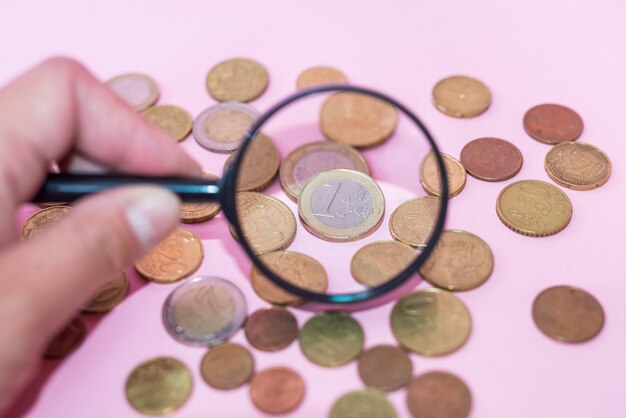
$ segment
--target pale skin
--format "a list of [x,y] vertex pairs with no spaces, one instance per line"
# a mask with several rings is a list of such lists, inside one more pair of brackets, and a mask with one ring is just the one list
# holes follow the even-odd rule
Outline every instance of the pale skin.
[[56,224],[27,241],[19,242],[15,213],[20,204],[28,202],[42,184],[51,161],[65,161],[70,171],[103,170],[155,176],[201,176],[201,168],[175,142],[149,123],[74,60],[53,57],[13,81],[0,90],[0,240],[0,318],[11,319],[0,321],[0,415],[8,408],[26,387],[37,371],[47,344],[79,311],[107,281],[162,240],[178,223],[180,203],[176,196],[161,188],[148,186],[129,186],[85,198],[75,204],[72,212]]

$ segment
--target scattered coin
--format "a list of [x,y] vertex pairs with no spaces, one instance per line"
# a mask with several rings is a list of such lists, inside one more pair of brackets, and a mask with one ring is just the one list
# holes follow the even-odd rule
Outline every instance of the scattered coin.
[[193,125],[193,135],[198,144],[211,151],[221,153],[229,153],[239,148],[244,140],[249,129],[259,116],[259,113],[253,106],[242,103],[232,102],[227,102],[210,107],[198,115]]
[[397,414],[392,404],[387,399],[384,393],[376,389],[367,389],[350,392],[339,398],[334,404],[329,414],[329,418],[396,418]]
[[34,214],[26,221],[21,230],[20,236],[21,240],[29,239],[38,234],[43,230],[55,223],[70,212],[72,208],[68,206],[53,206],[40,210]]
[[135,262],[135,268],[140,275],[149,280],[158,283],[172,283],[190,275],[198,269],[204,256],[203,246],[199,238],[192,232],[179,228],[173,232],[148,254]]
[[273,307],[258,310],[248,317],[245,326],[245,334],[248,341],[253,347],[263,351],[277,351],[286,348],[297,338],[299,330],[297,321],[294,315],[286,309]]
[[[217,202],[204,203],[206,202],[195,202],[191,203],[184,203],[181,205],[180,218],[181,222],[189,224],[203,222],[213,218],[220,212],[221,208],[220,204]],[[217,176],[207,173],[203,173],[203,177],[210,180],[219,180]]]
[[544,290],[534,299],[532,310],[534,321],[541,331],[548,336],[559,341],[571,343],[578,343],[587,341],[595,337],[603,328],[605,316],[602,306],[594,296],[582,289],[570,286],[556,286]]
[[[420,181],[425,191],[431,195],[440,197],[442,193],[441,181],[439,167],[435,158],[434,153],[430,152],[423,160],[420,167]],[[466,183],[466,170],[460,162],[451,156],[441,153],[443,160],[448,182],[448,196],[451,198],[459,194],[463,189]]]
[[[280,155],[278,149],[271,139],[262,133],[260,133],[251,143],[247,150],[240,167],[239,176],[237,180],[237,191],[260,191],[265,189],[270,186],[275,177],[278,172],[280,164]],[[224,170],[233,163],[238,154],[230,154],[224,165]]]
[[490,90],[484,83],[477,79],[466,76],[452,76],[441,80],[437,83],[433,89],[433,102],[436,108],[443,113],[449,116],[460,118],[470,118],[475,117],[485,112],[490,105],[492,98]]
[[159,89],[156,82],[150,77],[143,74],[130,73],[117,76],[107,82],[107,85],[119,96],[130,105],[138,111],[142,111],[154,105],[158,99],[159,95]]
[[385,391],[393,391],[403,386],[410,380],[413,370],[413,366],[408,354],[404,351],[394,346],[388,345],[379,345],[369,349],[360,357],[358,367],[359,376],[366,386]]
[[94,298],[89,302],[87,306],[83,308],[83,312],[90,313],[101,313],[110,311],[122,302],[128,294],[130,285],[127,275],[123,270],[109,282],[102,287]]
[[566,194],[556,187],[546,182],[535,180],[522,180],[506,186],[500,193],[497,199],[496,209],[499,218],[508,228],[520,234],[535,237],[542,237],[556,234],[564,229],[570,222],[573,209],[570,201]]
[[137,366],[128,377],[126,383],[126,396],[131,406],[142,414],[153,415],[163,415],[168,414],[180,408],[187,400],[191,394],[193,385],[191,371],[181,362],[171,357],[157,357],[144,362]]
[[336,68],[328,66],[317,66],[308,69],[301,73],[297,80],[296,85],[297,89],[303,89],[328,84],[346,84],[348,80],[345,74]]
[[50,341],[44,355],[46,358],[57,359],[66,357],[76,350],[83,342],[87,334],[86,326],[82,319],[78,316],[77,316],[62,330]]
[[407,395],[407,402],[409,410],[414,418],[465,418],[469,415],[472,404],[472,398],[470,390],[464,382],[456,376],[450,373],[441,371],[433,371],[421,375],[411,381],[408,388]]
[[543,104],[534,107],[527,111],[523,120],[524,129],[531,137],[541,142],[548,144],[556,144],[569,141],[574,141],[582,135],[583,127],[583,120],[575,111],[567,107],[556,104]]
[[325,136],[331,140],[359,148],[377,145],[389,138],[394,131],[398,122],[398,116],[395,108],[389,103],[365,94],[346,92],[341,92],[330,96],[323,104],[320,115],[320,126]]
[[434,227],[438,219],[440,207],[440,198],[433,196],[427,196],[410,199],[398,206],[391,215],[389,223],[390,228],[390,232],[393,238],[399,241],[412,246],[422,248],[428,244]]
[[259,97],[266,90],[269,83],[269,77],[266,69],[259,63],[253,60],[241,58],[227,60],[220,63],[213,67],[208,74],[206,80],[206,84],[209,94],[216,100],[222,102],[230,101],[247,102]]
[[351,273],[356,281],[367,287],[375,287],[384,284],[406,269],[415,259],[417,255],[416,251],[410,246],[397,241],[378,241],[366,245],[357,251],[354,255],[351,261]]
[[553,147],[546,156],[545,161],[545,168],[548,175],[557,183],[565,187],[575,190],[590,190],[601,186],[607,182],[611,173],[611,163],[607,155],[597,147],[586,143],[578,142],[564,142]]
[[305,389],[305,385],[303,380],[298,373],[291,369],[286,367],[272,367],[261,371],[253,376],[250,386],[250,393],[251,399],[255,406],[264,412],[272,414],[282,414],[293,410],[299,406],[304,396]]
[[375,231],[380,225],[383,219],[385,207],[385,201],[382,191],[376,182],[366,174],[357,171],[344,169],[332,169],[318,174],[309,180],[303,188],[298,201],[298,211],[303,224],[309,232],[324,240],[336,242],[354,241],[366,237]]
[[185,110],[177,106],[165,105],[161,105],[157,106],[151,107],[142,112],[144,117],[152,123],[156,124],[161,129],[167,133],[171,137],[177,141],[181,141],[185,139],[191,131],[193,122],[192,116]]
[[519,149],[511,143],[503,139],[488,137],[476,139],[465,145],[461,152],[460,161],[469,174],[476,178],[481,180],[494,182],[507,180],[513,177],[520,171],[523,162],[523,158]]
[[418,354],[426,356],[439,356],[448,354],[457,350],[465,344],[471,332],[471,317],[469,311],[461,300],[450,292],[443,290],[431,288],[409,293],[398,300],[391,313],[391,326],[393,334],[401,345]]
[[252,376],[254,369],[254,359],[249,350],[239,344],[225,343],[210,349],[203,357],[201,363],[201,375],[208,385],[216,389],[227,390],[239,387],[248,381]]

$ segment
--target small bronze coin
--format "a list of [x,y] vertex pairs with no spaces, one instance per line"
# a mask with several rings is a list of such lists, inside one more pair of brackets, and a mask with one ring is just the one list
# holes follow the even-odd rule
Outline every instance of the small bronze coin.
[[472,405],[472,396],[470,391],[466,384],[459,378],[451,373],[440,371],[432,371],[421,375],[412,380],[409,385],[407,393],[407,402],[409,410],[414,418],[465,418],[469,415]]
[[172,138],[177,141],[181,141],[185,139],[191,131],[193,123],[193,118],[187,111],[179,107],[170,105],[160,105],[149,108],[142,112],[146,119],[155,124]]
[[130,73],[117,76],[107,82],[107,85],[119,96],[138,111],[142,111],[155,104],[159,96],[159,89],[155,81],[147,75],[134,73]]
[[326,137],[333,141],[339,142],[359,148],[368,147],[380,144],[390,137],[394,131],[398,122],[398,116],[396,110],[391,104],[365,94],[342,92],[330,96],[323,104],[320,115],[320,124],[322,131]]
[[583,120],[575,111],[567,107],[556,104],[543,104],[534,107],[527,111],[523,120],[524,129],[531,137],[541,142],[548,144],[556,144],[569,141],[574,141],[582,135],[583,127]]
[[60,332],[50,341],[44,355],[47,358],[57,359],[66,357],[76,350],[83,342],[87,334],[86,326],[82,319],[78,316],[77,316]]
[[[237,180],[237,191],[260,191],[265,189],[271,185],[278,172],[281,160],[279,152],[273,141],[267,136],[260,132],[252,142],[246,152],[240,167],[239,176]],[[224,171],[231,164],[239,154],[230,154],[224,165]]]
[[511,143],[503,139],[488,137],[476,139],[465,145],[461,152],[460,159],[461,162],[469,174],[476,178],[481,180],[494,182],[506,180],[512,178],[520,171],[523,162],[523,158],[519,149]]
[[72,208],[68,206],[52,206],[47,208],[40,210],[34,214],[26,221],[21,230],[20,236],[21,240],[25,240],[31,238],[59,220],[70,212]]
[[398,206],[391,215],[389,223],[390,231],[393,238],[399,241],[414,247],[423,248],[428,244],[433,229],[438,219],[440,207],[440,199],[435,196],[428,196],[410,199]]
[[410,380],[413,370],[413,366],[408,354],[404,351],[394,346],[388,345],[379,345],[369,349],[360,357],[358,367],[359,376],[366,386],[385,391],[393,391],[403,386]]
[[344,84],[348,82],[348,80],[345,74],[336,68],[328,66],[317,66],[308,69],[301,73],[296,82],[297,89],[303,89],[316,86],[328,84]]
[[602,306],[594,296],[582,289],[570,286],[556,286],[544,290],[535,298],[532,308],[533,319],[541,331],[548,336],[557,340],[570,343],[579,343],[587,341],[595,337],[603,328],[605,317]]
[[102,287],[94,298],[89,302],[87,306],[83,308],[83,312],[88,313],[101,313],[110,311],[122,302],[128,294],[130,288],[130,284],[127,275],[123,270],[109,282]]
[[366,245],[357,251],[354,255],[351,261],[351,273],[356,281],[367,287],[375,287],[385,283],[403,271],[414,261],[417,256],[415,249],[408,245],[397,241],[378,241]]
[[210,349],[202,358],[200,371],[203,378],[207,384],[216,389],[227,390],[236,388],[242,385],[248,381],[252,375],[254,370],[254,359],[249,350],[239,344],[229,343],[224,343]]
[[[439,167],[432,151],[423,160],[420,167],[420,181],[424,189],[428,194],[440,197],[442,193],[441,181]],[[459,194],[465,186],[467,177],[465,168],[458,160],[446,154],[441,153],[443,160],[448,182],[448,196],[451,198]]]
[[[189,224],[203,222],[213,218],[220,212],[221,208],[220,204],[217,202],[206,203],[200,202],[196,202],[192,203],[184,203],[181,205],[180,218],[181,222]],[[219,177],[208,173],[203,173],[204,178],[217,181]]]
[[432,94],[433,103],[438,110],[449,116],[460,118],[471,118],[480,115],[490,106],[492,97],[489,89],[484,83],[477,79],[466,76],[452,76],[441,80],[434,86]]
[[144,362],[137,366],[127,378],[125,390],[127,399],[132,407],[142,414],[151,415],[163,415],[168,414],[180,408],[187,400],[191,394],[193,385],[192,374],[185,364],[173,358],[167,357],[157,357]]
[[608,156],[598,148],[590,144],[579,142],[564,142],[553,147],[547,154],[545,160],[545,170],[552,180],[565,187],[575,190],[590,190],[601,186],[607,182],[610,176],[612,167]]
[[386,397],[384,393],[376,389],[368,388],[367,389],[350,392],[340,397],[333,405],[328,418],[396,418],[397,414],[392,404]]
[[272,414],[279,414],[286,413],[293,410],[299,406],[304,396],[305,388],[304,381],[298,373],[291,369],[286,367],[273,367],[262,370],[253,376],[250,386],[250,396],[252,401],[257,408],[264,412]]
[[286,309],[273,307],[258,310],[249,316],[245,324],[245,335],[249,343],[254,347],[263,351],[277,351],[286,348],[297,338],[299,330],[297,321],[294,315]]
[[230,101],[247,102],[259,97],[266,89],[269,83],[269,77],[267,71],[264,66],[254,60],[242,58],[237,58],[224,61],[218,64],[211,69],[206,78],[206,84],[209,94],[216,100],[222,102]]

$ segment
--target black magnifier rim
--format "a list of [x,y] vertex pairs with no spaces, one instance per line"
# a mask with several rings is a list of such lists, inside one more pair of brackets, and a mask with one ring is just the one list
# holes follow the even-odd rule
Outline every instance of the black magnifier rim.
[[[326,85],[302,90],[287,97],[273,106],[258,118],[246,134],[246,138],[239,149],[234,162],[227,168],[221,183],[222,192],[220,197],[222,207],[227,218],[236,231],[240,244],[257,268],[274,283],[285,290],[306,300],[319,302],[327,304],[347,304],[363,302],[374,299],[385,294],[403,284],[420,268],[430,255],[443,230],[448,203],[448,183],[443,158],[431,134],[422,121],[408,108],[401,103],[385,94],[368,88],[351,85]],[[327,92],[348,92],[364,94],[386,101],[394,106],[414,122],[429,142],[439,167],[441,190],[439,215],[428,244],[410,266],[390,280],[379,286],[352,293],[341,293],[333,294],[312,292],[296,286],[284,280],[263,264],[247,242],[237,215],[236,206],[236,186],[244,155],[253,139],[261,130],[262,126],[278,112],[293,102],[306,97]]]

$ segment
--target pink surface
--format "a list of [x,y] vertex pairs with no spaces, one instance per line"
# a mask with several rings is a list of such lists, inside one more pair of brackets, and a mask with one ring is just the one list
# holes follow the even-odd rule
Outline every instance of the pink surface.
[[[231,1],[220,2],[112,1],[100,4],[93,2],[4,2],[0,16],[0,84],[51,54],[63,54],[78,58],[104,80],[129,70],[151,74],[161,86],[161,103],[182,105],[195,115],[213,103],[203,86],[206,73],[213,64],[236,55],[259,59],[268,69],[272,80],[268,91],[253,104],[262,110],[294,90],[296,76],[308,66],[323,64],[340,67],[352,82],[377,88],[402,100],[422,116],[445,152],[457,157],[464,144],[479,136],[498,136],[519,146],[525,159],[521,172],[509,182],[492,184],[469,178],[465,191],[452,200],[447,226],[475,232],[491,245],[497,262],[492,278],[479,289],[459,295],[471,310],[474,323],[471,340],[457,353],[440,358],[412,357],[417,374],[434,369],[451,370],[468,382],[474,396],[473,417],[626,417],[623,389],[626,379],[626,312],[624,308],[623,243],[626,227],[623,217],[626,122],[624,116],[626,60],[626,5],[620,1],[583,2],[532,0],[512,4],[494,0],[479,2],[434,1],[430,2],[319,1],[308,4],[284,1],[253,2]],[[194,371],[195,391],[187,404],[172,417],[264,417],[248,400],[247,387],[224,393],[208,388],[199,377],[198,366],[204,350],[181,345],[168,336],[160,323],[161,304],[173,287],[145,284],[132,274],[134,293],[112,313],[91,321],[90,335],[80,350],[57,366],[46,362],[44,376],[9,416],[47,417],[138,417],[127,404],[123,391],[126,376],[141,360],[165,354],[182,359]],[[512,233],[495,216],[495,198],[504,185],[527,177],[549,181],[542,164],[548,147],[527,137],[520,122],[526,109],[542,102],[563,103],[578,111],[586,122],[582,140],[597,145],[611,157],[614,171],[611,180],[599,190],[584,192],[566,191],[574,206],[573,222],[562,233],[545,239],[532,239]],[[607,318],[604,330],[593,342],[568,346],[548,339],[533,324],[530,313],[532,300],[542,289],[557,284],[573,284],[588,290],[602,302]],[[361,387],[355,363],[336,369],[321,369],[306,361],[295,344],[281,353],[265,354],[255,351],[258,369],[279,364],[292,366],[306,378],[307,394],[304,403],[291,417],[324,417],[336,396]],[[206,256],[199,273],[225,277],[240,285],[252,310],[265,305],[247,286],[248,261],[229,235],[223,216],[207,224],[188,227],[203,239]],[[463,73],[481,78],[493,91],[493,105],[484,115],[472,120],[456,120],[440,114],[430,103],[430,88],[443,76]],[[398,162],[384,148],[368,152],[376,178],[382,179],[389,206],[423,192],[417,182],[418,161],[410,162],[408,152],[402,161],[416,165],[414,176],[399,180],[394,170]],[[366,346],[393,341],[388,325],[389,304],[355,314],[366,331]],[[203,152],[191,138],[181,145],[198,157],[207,171],[220,173],[226,156]],[[409,417],[403,390],[389,395],[401,417]],[[301,324],[312,314],[295,310]],[[242,332],[232,340],[246,344]],[[282,194],[276,183],[270,193]],[[300,237],[307,232],[298,224]],[[386,234],[385,225],[376,234]]]

